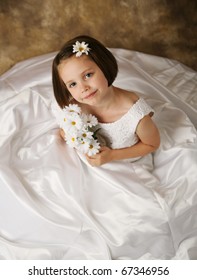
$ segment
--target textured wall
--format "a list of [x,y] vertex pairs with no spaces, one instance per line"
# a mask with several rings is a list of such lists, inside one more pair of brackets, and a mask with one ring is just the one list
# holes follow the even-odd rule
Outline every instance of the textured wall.
[[27,58],[58,50],[65,40],[80,34],[86,34],[91,35],[102,41],[108,47],[124,48],[176,59],[197,70],[197,0],[85,0],[0,0],[0,75],[17,62]]

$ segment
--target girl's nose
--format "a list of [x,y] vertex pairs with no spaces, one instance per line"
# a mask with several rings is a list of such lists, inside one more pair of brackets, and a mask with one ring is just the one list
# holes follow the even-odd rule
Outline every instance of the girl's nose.
[[82,91],[82,93],[86,92],[88,89],[88,87],[85,87]]
[[87,91],[88,91],[89,87],[88,85],[84,84],[82,85],[81,86],[81,92],[83,93]]

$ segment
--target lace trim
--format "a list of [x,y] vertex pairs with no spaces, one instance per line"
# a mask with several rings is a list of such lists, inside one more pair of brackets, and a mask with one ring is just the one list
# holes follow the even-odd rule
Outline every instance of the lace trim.
[[154,113],[154,110],[147,104],[143,98],[139,98],[135,104],[133,104],[126,114],[124,114],[121,118],[116,121],[112,123],[99,123],[100,128],[99,134],[100,134],[105,137],[108,146],[115,149],[118,148],[124,148],[133,145],[138,142],[138,138],[136,134],[135,135],[136,128],[140,120],[146,115],[150,114],[151,112]]

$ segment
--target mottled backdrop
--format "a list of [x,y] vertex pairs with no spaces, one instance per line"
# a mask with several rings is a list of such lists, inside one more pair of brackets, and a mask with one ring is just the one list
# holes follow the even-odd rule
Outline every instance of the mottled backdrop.
[[65,40],[80,34],[86,34],[91,35],[102,41],[107,47],[124,48],[175,59],[180,61],[192,68],[197,70],[197,0],[80,0],[0,0],[0,75],[17,62],[31,57],[58,50]]

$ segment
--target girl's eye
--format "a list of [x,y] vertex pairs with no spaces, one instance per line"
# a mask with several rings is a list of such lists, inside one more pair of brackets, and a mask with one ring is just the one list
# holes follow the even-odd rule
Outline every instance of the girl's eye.
[[69,84],[69,88],[73,88],[76,84],[74,81],[73,83]]
[[86,79],[91,77],[93,74],[94,73],[87,73],[85,76]]

